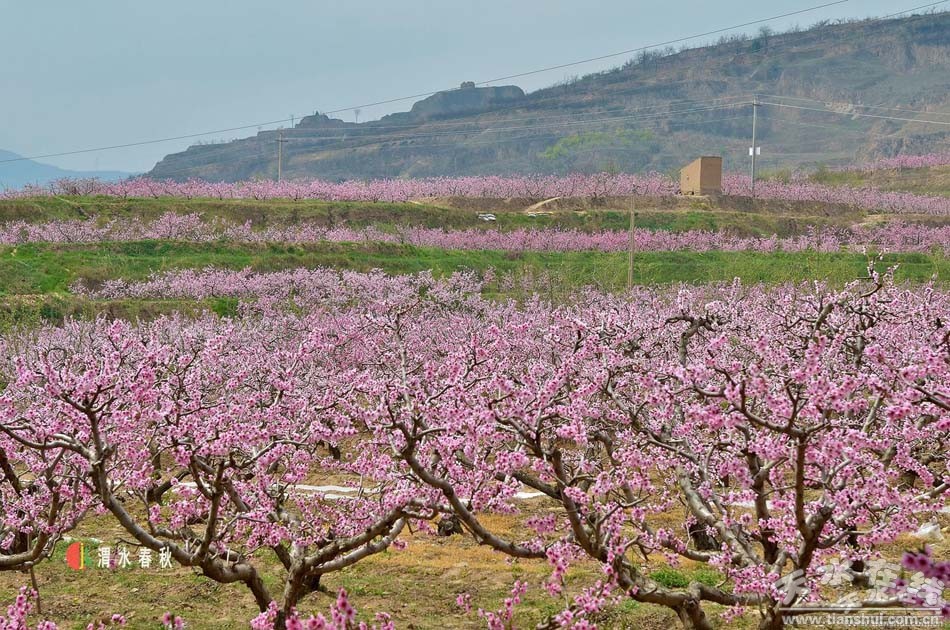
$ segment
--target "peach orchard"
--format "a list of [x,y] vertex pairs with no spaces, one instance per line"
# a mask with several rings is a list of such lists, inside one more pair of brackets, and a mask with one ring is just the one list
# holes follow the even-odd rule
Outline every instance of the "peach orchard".
[[[152,322],[78,321],[9,334],[0,341],[0,570],[23,570],[47,560],[56,543],[91,514],[111,519],[131,541],[217,582],[250,592],[260,612],[255,628],[358,628],[352,605],[343,592],[327,616],[302,617],[324,577],[387,549],[412,554],[401,535],[409,527],[432,532],[438,519],[454,519],[465,534],[504,557],[535,559],[551,567],[545,584],[516,584],[501,610],[480,612],[489,628],[509,627],[525,588],[544,588],[561,608],[548,627],[594,628],[599,612],[626,599],[672,610],[686,628],[712,628],[716,617],[754,616],[762,628],[782,628],[784,606],[809,604],[820,566],[833,558],[846,558],[858,583],[865,560],[946,508],[950,427],[950,294],[934,285],[907,289],[872,271],[867,278],[837,289],[814,283],[768,288],[741,285],[640,289],[618,296],[588,290],[566,304],[488,301],[474,275],[387,277],[380,274],[327,275],[304,308],[289,308],[277,285],[263,283],[239,318],[165,316]],[[721,582],[666,586],[649,577],[649,562],[676,564],[685,560],[708,565],[723,576]],[[600,578],[579,588],[565,589],[565,572],[579,560],[599,564]],[[364,491],[334,497],[302,486],[343,478]],[[493,512],[520,518],[525,528],[515,538],[492,528]],[[1,627],[18,627],[30,610],[30,593],[24,590]],[[260,561],[267,556],[281,569],[280,582],[264,581]],[[900,606],[910,601],[896,583],[891,597],[867,605]],[[526,489],[541,494],[543,514],[515,496]],[[786,585],[793,574],[804,586],[790,603]],[[459,593],[460,615],[474,615],[467,593]],[[373,623],[392,627],[382,612]]]

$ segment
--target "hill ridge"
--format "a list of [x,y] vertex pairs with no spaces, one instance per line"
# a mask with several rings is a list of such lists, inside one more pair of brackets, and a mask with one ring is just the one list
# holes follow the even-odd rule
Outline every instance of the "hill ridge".
[[[667,172],[699,154],[723,154],[727,169],[745,168],[752,108],[739,105],[754,93],[930,111],[950,111],[950,11],[892,19],[820,24],[809,29],[775,34],[765,28],[755,35],[722,37],[716,44],[676,51],[645,52],[619,67],[525,94],[516,86],[458,89],[439,93],[416,103],[411,110],[358,124],[318,115],[306,117],[292,129],[284,130],[283,176],[335,179],[423,176],[657,170]],[[761,107],[758,133],[764,148],[762,167],[774,169],[821,163],[835,164],[905,153],[921,153],[950,150],[950,127],[848,116],[772,107]],[[195,177],[218,181],[276,177],[277,131],[263,131],[252,137],[221,144],[201,145],[164,157],[149,175],[180,180]],[[467,107],[451,107],[452,101],[465,94],[488,94],[481,90],[507,90],[510,97],[484,100]],[[730,102],[737,105],[688,112]],[[497,125],[505,119],[518,119],[518,124]]]

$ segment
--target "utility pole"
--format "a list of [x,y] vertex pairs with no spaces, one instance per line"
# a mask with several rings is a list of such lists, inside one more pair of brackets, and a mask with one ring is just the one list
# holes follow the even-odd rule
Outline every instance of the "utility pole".
[[751,191],[751,196],[754,201],[755,198],[756,161],[756,157],[760,150],[756,143],[756,131],[757,109],[759,105],[757,101],[757,96],[753,94],[752,108],[753,112],[752,123],[752,146],[750,147],[751,165],[750,183]]
[[282,179],[282,144],[288,141],[283,138],[283,130],[279,128],[277,143],[278,147],[277,158],[277,182],[280,183]]
[[635,241],[635,219],[637,214],[634,210],[633,202],[631,202],[629,222],[628,264],[627,277],[627,286],[628,290],[632,290],[634,277],[634,263]]

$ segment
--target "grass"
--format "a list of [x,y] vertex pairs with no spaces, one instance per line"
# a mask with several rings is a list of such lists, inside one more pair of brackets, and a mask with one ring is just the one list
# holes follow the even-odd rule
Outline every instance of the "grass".
[[[474,611],[467,615],[455,605],[459,593],[470,594],[473,609],[498,610],[516,580],[529,581],[530,588],[517,612],[516,627],[531,627],[564,608],[569,599],[549,597],[541,586],[551,572],[546,561],[506,561],[506,557],[464,536],[442,538],[420,533],[405,533],[402,538],[410,545],[406,551],[387,550],[342,571],[330,573],[322,580],[329,593],[311,593],[299,606],[303,614],[326,612],[339,588],[346,588],[362,620],[371,621],[375,612],[389,612],[399,628],[432,629],[459,629],[485,626]],[[59,543],[52,557],[35,568],[45,617],[58,622],[61,628],[80,630],[91,620],[121,613],[129,619],[129,628],[159,628],[158,619],[166,610],[185,618],[192,630],[244,627],[258,611],[244,586],[217,584],[176,565],[169,569],[138,567],[135,548],[129,545],[132,567],[112,570],[96,568],[97,549],[101,543],[114,549],[125,537],[108,518],[88,518],[73,536],[85,544],[86,569],[75,571],[65,565],[65,543]],[[637,627],[646,630],[668,628],[675,618],[666,610],[625,601],[603,613],[604,627]],[[596,563],[582,561],[572,566],[565,579],[568,597],[601,577]],[[29,582],[26,575],[0,572],[0,602],[11,601],[18,587]],[[278,566],[262,559],[257,562],[270,589],[279,592]],[[509,516],[485,516],[492,526],[511,533],[520,524]]]
[[130,320],[150,320],[162,315],[178,313],[193,317],[204,311],[210,311],[223,316],[237,315],[238,300],[231,298],[213,298],[205,300],[167,299],[131,299],[100,301],[67,294],[49,294],[45,295],[19,295],[0,298],[0,336],[12,329],[29,328],[46,323],[61,323],[68,317],[89,319],[101,314],[111,318],[120,318]]
[[[6,328],[101,313],[130,319],[151,318],[164,313],[209,310],[226,316],[237,313],[237,301],[231,297],[205,300],[151,299],[92,301],[70,293],[70,287],[79,279],[94,285],[110,279],[140,280],[155,272],[211,266],[264,271],[321,266],[359,270],[381,269],[394,275],[432,269],[438,276],[464,269],[497,271],[553,297],[588,283],[613,291],[625,287],[627,258],[625,253],[460,251],[389,244],[320,243],[301,245],[144,241],[123,243],[0,245],[0,334]],[[330,592],[346,587],[365,621],[376,611],[389,611],[400,629],[485,627],[477,616],[460,614],[454,602],[458,593],[469,593],[475,608],[498,610],[515,580],[526,580],[532,585],[518,614],[516,627],[531,627],[562,608],[566,600],[550,599],[539,587],[551,571],[544,561],[510,561],[465,537],[437,538],[407,532],[408,551],[388,551],[324,578]],[[36,567],[46,616],[66,628],[84,628],[90,620],[119,611],[129,617],[129,628],[158,628],[158,617],[166,610],[185,617],[194,630],[244,627],[257,610],[245,588],[214,583],[186,570],[95,570],[94,556],[82,573],[66,568],[63,544],[52,559]],[[207,221],[216,217],[235,221],[369,225],[390,229],[399,223],[444,227],[486,227],[477,217],[478,208],[443,205],[158,199],[42,198],[0,202],[0,220],[21,219],[36,221],[94,216],[149,220],[167,211],[201,212]],[[853,253],[643,252],[635,255],[635,282],[642,284],[744,280],[771,283],[820,279],[840,284],[865,274],[866,258]],[[721,206],[704,199],[686,199],[670,207],[639,207],[638,226],[653,229],[727,229],[745,234],[795,234],[814,224],[846,225],[866,219],[864,212],[803,208]],[[586,229],[626,229],[628,210],[618,202],[616,207],[555,207],[550,214],[529,218],[518,204],[495,211],[499,221],[487,226],[505,229],[534,226]],[[625,600],[605,611],[598,621],[603,628],[665,629],[677,625],[671,612]],[[941,254],[887,254],[882,265],[900,264],[897,280],[921,282],[936,276],[944,284],[950,276],[950,262]],[[673,587],[694,581],[718,585],[723,578],[716,570],[686,562],[671,568],[659,557],[648,568],[655,581]],[[95,546],[92,537],[115,542],[123,535],[107,518],[90,518],[73,534]],[[580,561],[566,576],[569,595],[600,577],[598,566]],[[26,575],[0,572],[0,604],[11,601],[17,587],[27,583]],[[302,605],[303,613],[325,612],[332,598],[314,593]],[[709,606],[709,615],[719,627],[754,628],[751,615],[726,624],[718,620],[716,606]],[[503,533],[523,526],[501,516],[486,516]],[[515,291],[496,281],[488,287],[493,295],[514,295]],[[268,585],[277,584],[276,567],[264,565]]]
[[[309,245],[207,244],[150,241],[146,242],[70,245],[40,244],[0,248],[0,331],[47,322],[60,323],[65,317],[91,317],[101,314],[135,320],[178,312],[194,315],[208,309],[221,315],[236,315],[238,299],[223,297],[201,300],[179,299],[148,299],[92,300],[70,293],[70,287],[79,280],[94,286],[110,279],[142,280],[155,272],[212,266],[234,269],[250,268],[261,271],[323,266],[364,271],[378,268],[395,275],[431,269],[438,276],[461,270],[496,271],[495,279],[485,287],[488,296],[522,298],[528,289],[558,301],[581,286],[594,285],[611,292],[626,287],[627,259],[624,253],[584,252],[557,253],[442,250],[390,244],[350,244],[330,243]],[[644,284],[727,282],[738,277],[749,283],[777,283],[821,279],[839,285],[865,275],[867,258],[854,253],[644,252],[635,255],[635,283]],[[898,264],[897,281],[925,282],[935,276],[941,284],[950,279],[950,260],[942,254],[887,254],[878,268]]]
[[[852,208],[763,200],[752,203],[748,198],[611,198],[594,207],[589,200],[561,200],[545,206],[535,217],[522,211],[530,205],[531,200],[449,199],[410,203],[331,202],[312,200],[231,200],[164,198],[124,199],[101,197],[40,197],[0,201],[0,222],[16,220],[35,222],[96,217],[102,220],[119,219],[152,220],[166,212],[199,213],[207,220],[221,219],[239,223],[250,222],[256,226],[308,223],[322,226],[345,225],[356,227],[372,225],[383,230],[409,225],[450,229],[491,227],[503,230],[537,227],[589,230],[626,230],[631,203],[635,205],[638,226],[645,229],[682,231],[694,229],[725,230],[743,235],[772,235],[787,236],[801,233],[810,226],[846,226],[863,221],[868,214]],[[478,218],[479,212],[494,212],[498,221],[487,223]],[[906,220],[941,221],[932,217],[905,217]]]
[[[594,284],[609,290],[622,288],[626,281],[626,253],[595,252],[511,252],[476,250],[449,250],[394,244],[319,243],[299,245],[143,241],[133,242],[85,244],[32,244],[0,247],[0,296],[29,295],[65,295],[73,283],[81,280],[94,285],[110,279],[140,280],[155,272],[212,266],[234,269],[251,268],[260,272],[303,267],[330,267],[363,271],[377,268],[396,275],[432,269],[438,276],[465,269],[535,277],[552,275],[561,286],[572,287]],[[635,255],[635,281],[641,284],[728,281],[740,276],[744,281],[777,283],[818,278],[841,284],[862,275],[866,266],[866,257],[857,253],[781,252],[678,252],[642,252]],[[925,281],[935,276],[942,281],[950,277],[950,262],[941,253],[886,254],[883,265],[899,264],[898,280]]]
[[[540,560],[511,560],[466,536],[438,537],[418,532],[404,532],[401,538],[409,547],[402,551],[392,549],[367,558],[346,569],[323,576],[327,593],[313,593],[301,602],[300,610],[304,615],[326,611],[340,587],[348,591],[361,619],[370,622],[376,612],[390,612],[398,628],[458,630],[485,626],[475,613],[465,614],[456,606],[456,597],[463,592],[470,596],[473,609],[498,610],[516,580],[526,581],[530,587],[517,611],[515,627],[530,628],[562,609],[578,591],[603,577],[597,564],[582,559],[572,565],[566,576],[564,596],[551,598],[541,587],[551,574],[548,563]],[[244,586],[217,584],[181,567],[141,569],[136,562],[136,548],[129,546],[133,566],[125,569],[98,569],[96,563],[99,544],[114,548],[128,537],[107,517],[91,517],[84,520],[72,537],[84,542],[87,560],[84,571],[69,570],[65,562],[65,543],[60,543],[50,559],[39,564],[36,570],[45,618],[58,622],[61,628],[80,630],[91,620],[119,613],[129,618],[129,628],[159,628],[158,617],[167,610],[186,619],[191,630],[214,630],[244,626],[258,611]],[[596,620],[601,628],[637,628],[643,630],[663,630],[678,626],[674,615],[664,608],[623,599],[602,612]],[[669,588],[682,588],[692,581],[729,588],[729,581],[713,568],[686,560],[670,567],[660,553],[646,561],[644,567],[652,579]],[[718,617],[721,607],[708,603],[703,606],[715,627],[751,630],[757,626],[755,610],[727,623]],[[501,535],[517,537],[525,525],[516,517],[494,514],[481,517],[488,527]],[[0,602],[11,601],[18,587],[29,582],[26,574],[0,571]],[[270,591],[279,590],[279,567],[265,555],[254,559]],[[897,559],[902,551],[920,542],[906,537],[882,548],[885,557]],[[825,598],[832,602],[847,591],[828,591]],[[946,544],[937,542],[934,552],[944,558]],[[547,511],[541,500],[531,507],[540,511]],[[670,513],[671,523],[681,517]]]
[[828,185],[860,187],[868,186],[891,191],[903,191],[926,195],[950,196],[950,165],[934,167],[896,170],[896,169],[867,172],[835,171],[821,169],[812,176],[813,181]]
[[658,583],[668,588],[684,588],[694,581],[711,586],[714,586],[724,581],[723,575],[714,570],[704,567],[699,567],[695,569],[685,571],[670,567],[660,567],[650,573],[650,577]]

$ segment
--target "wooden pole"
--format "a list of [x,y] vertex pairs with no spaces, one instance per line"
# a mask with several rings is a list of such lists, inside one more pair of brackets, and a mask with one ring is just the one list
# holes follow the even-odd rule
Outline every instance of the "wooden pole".
[[283,138],[282,129],[278,133],[278,138],[277,142],[278,144],[277,177],[277,182],[280,183],[282,178],[282,150]]
[[628,266],[627,275],[627,287],[629,291],[633,288],[634,272],[635,233],[635,223],[636,213],[634,210],[633,202],[631,202],[629,222]]
[[755,198],[756,161],[757,146],[756,143],[756,127],[757,109],[759,105],[757,101],[757,97],[753,94],[752,110],[753,108],[752,129],[751,167],[750,180],[751,196],[754,202]]

